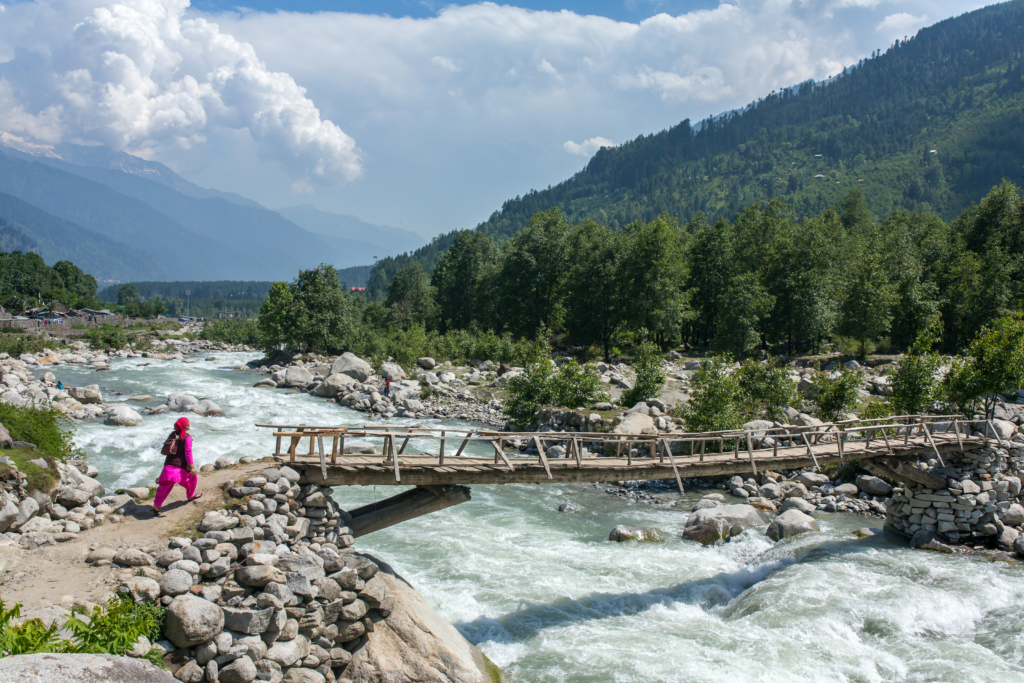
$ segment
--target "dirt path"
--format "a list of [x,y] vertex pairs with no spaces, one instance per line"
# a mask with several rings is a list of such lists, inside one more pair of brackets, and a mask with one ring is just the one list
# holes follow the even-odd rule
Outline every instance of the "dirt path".
[[33,550],[23,550],[14,546],[0,547],[0,571],[5,570],[0,585],[0,598],[7,607],[22,603],[22,617],[41,617],[47,622],[65,613],[75,602],[101,604],[115,591],[123,573],[132,574],[134,570],[86,565],[84,560],[91,549],[99,547],[118,549],[126,547],[145,548],[151,545],[164,544],[171,535],[183,535],[189,528],[193,529],[207,510],[226,506],[221,484],[245,478],[272,465],[272,460],[200,474],[198,489],[204,496],[193,503],[186,501],[183,487],[176,486],[163,506],[164,517],[153,517],[151,503],[144,503],[117,524],[106,523],[80,533],[77,540]]

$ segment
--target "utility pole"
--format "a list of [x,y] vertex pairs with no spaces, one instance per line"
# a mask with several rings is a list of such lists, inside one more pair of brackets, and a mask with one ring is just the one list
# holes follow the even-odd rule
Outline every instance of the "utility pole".
[[190,297],[191,291],[190,289],[186,289],[187,305],[187,309],[186,318],[190,318]]

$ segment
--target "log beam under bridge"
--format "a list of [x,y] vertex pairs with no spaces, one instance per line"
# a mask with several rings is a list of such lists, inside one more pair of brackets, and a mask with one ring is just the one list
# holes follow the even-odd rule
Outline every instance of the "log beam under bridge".
[[346,524],[351,530],[353,537],[359,537],[420,516],[441,510],[471,500],[470,489],[464,486],[419,486],[388,498],[348,511],[352,518]]

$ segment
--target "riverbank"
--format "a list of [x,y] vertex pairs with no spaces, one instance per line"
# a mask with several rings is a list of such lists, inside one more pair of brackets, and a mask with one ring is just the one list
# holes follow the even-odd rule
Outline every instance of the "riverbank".
[[[907,539],[886,533],[859,538],[858,529],[882,526],[880,521],[818,510],[811,514],[821,530],[772,541],[764,524],[710,546],[681,538],[692,510],[709,493],[720,493],[727,504],[743,503],[723,489],[655,492],[661,503],[643,503],[608,495],[605,486],[508,486],[473,486],[472,501],[357,539],[358,549],[384,561],[415,586],[427,604],[495,662],[513,683],[583,683],[594,680],[649,681],[792,681],[855,680],[867,667],[882,680],[963,680],[962,672],[983,670],[996,681],[1024,676],[1016,629],[1007,628],[1024,596],[1024,573],[1018,563],[993,562],[989,553],[971,556],[909,550]],[[286,419],[309,424],[364,425],[367,416],[304,392],[255,389],[252,373],[235,369],[256,354],[201,354],[178,361],[117,357],[104,372],[68,365],[61,370],[75,384],[99,383],[105,400],[124,402],[136,394],[154,397],[141,407],[160,407],[170,395],[185,393],[214,401],[226,415],[206,417],[192,414],[198,464],[267,454],[274,444],[252,424]],[[142,426],[114,427],[97,420],[76,423],[76,439],[100,471],[96,477],[109,491],[151,483],[159,470],[159,445],[176,416],[143,414]],[[332,497],[346,510],[392,495],[393,488],[353,487],[335,490]],[[608,535],[618,525],[655,527],[666,533],[662,543],[613,542]],[[58,545],[31,551],[38,554],[58,553],[68,546]],[[805,648],[806,633],[815,633],[816,649]],[[395,417],[387,424],[415,424],[417,420]],[[83,543],[98,529],[83,532]]]

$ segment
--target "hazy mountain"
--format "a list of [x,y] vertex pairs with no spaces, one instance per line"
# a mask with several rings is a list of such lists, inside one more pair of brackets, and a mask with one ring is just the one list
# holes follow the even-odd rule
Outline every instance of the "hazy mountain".
[[76,224],[51,215],[9,194],[0,193],[0,221],[7,222],[6,238],[0,238],[0,251],[37,251],[49,265],[61,260],[69,260],[99,279],[148,279],[171,278],[172,270],[147,253],[127,246]]
[[426,240],[419,235],[411,231],[386,225],[379,225],[368,223],[351,214],[337,214],[320,210],[307,204],[276,209],[281,215],[309,231],[322,236],[369,243],[375,248],[369,259],[365,259],[360,263],[371,263],[373,255],[382,257],[416,249],[426,244]]
[[[163,273],[145,267],[146,279],[290,279],[300,270],[325,262],[343,268],[372,263],[375,256],[382,257],[424,244],[422,238],[409,231],[366,223],[353,216],[338,216],[307,207],[292,207],[291,213],[314,228],[310,229],[239,195],[201,188],[183,179],[166,166],[98,146],[37,144],[6,133],[0,133],[0,189],[51,215],[148,254],[162,264],[172,252],[188,252],[186,260],[164,268]],[[113,262],[105,263],[105,275],[119,279],[136,278],[127,274],[110,274]],[[67,249],[74,253],[74,237],[68,233]]]

